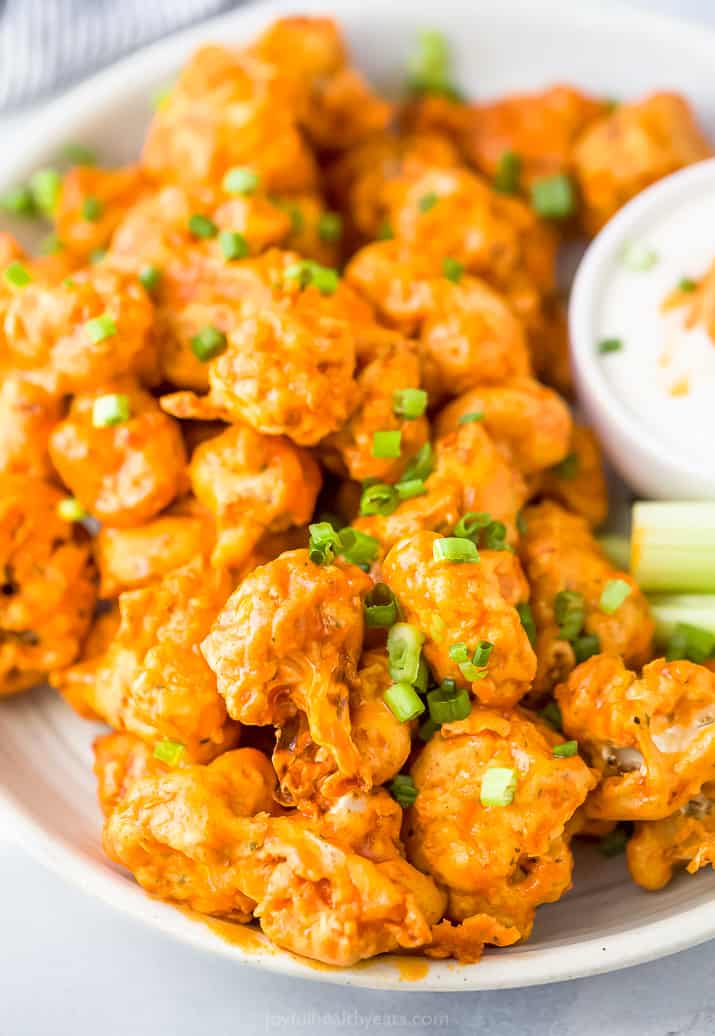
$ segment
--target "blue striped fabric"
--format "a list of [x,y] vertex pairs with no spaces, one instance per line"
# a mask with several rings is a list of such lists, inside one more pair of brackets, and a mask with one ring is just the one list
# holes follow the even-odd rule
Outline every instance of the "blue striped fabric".
[[175,30],[235,6],[240,0],[0,0],[0,110],[10,110],[67,86],[91,72],[107,65],[117,58]]

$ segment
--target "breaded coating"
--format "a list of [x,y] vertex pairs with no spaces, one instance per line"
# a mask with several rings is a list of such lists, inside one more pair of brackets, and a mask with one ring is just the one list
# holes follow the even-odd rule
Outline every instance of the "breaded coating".
[[209,513],[188,496],[177,502],[166,512],[142,525],[127,529],[102,527],[93,542],[95,558],[100,576],[100,596],[105,599],[115,598],[124,591],[139,589],[161,579],[164,575],[198,557],[210,555],[215,538],[214,524]]
[[120,620],[119,610],[115,604],[110,607],[96,613],[88,633],[82,644],[79,658],[70,666],[52,671],[49,677],[50,685],[57,689],[66,701],[78,715],[91,720],[102,719],[89,704],[99,666],[103,661],[106,653],[119,628]]
[[[498,712],[474,704],[471,715],[463,721],[443,725],[420,752],[410,771],[418,795],[407,817],[407,856],[419,869],[432,875],[448,892],[447,916],[454,922],[485,915],[479,926],[483,941],[510,942],[529,937],[537,905],[557,900],[570,886],[572,858],[563,836],[565,825],[597,781],[580,757],[555,758],[552,749],[562,738],[521,709]],[[512,802],[486,806],[482,800],[482,782],[493,767],[512,771],[516,782]],[[450,935],[447,930],[435,937],[437,955],[456,951],[441,937]]]
[[[109,526],[123,528],[138,526],[153,517],[188,487],[185,450],[178,424],[161,410],[154,398],[128,378],[102,384],[74,397],[67,417],[55,427],[50,437],[50,453],[54,466],[75,497],[90,514]],[[129,416],[127,420],[103,426],[95,424],[95,407],[102,398],[114,395],[126,396]]]
[[64,495],[60,491],[42,480],[19,475],[0,475],[0,696],[17,692],[41,682],[49,671],[69,665],[77,656],[91,621],[96,595],[96,580],[87,537],[84,530],[58,516],[58,506]]
[[586,231],[593,235],[630,199],[656,181],[686,166],[712,156],[712,147],[703,135],[688,101],[677,93],[654,93],[639,101],[621,104],[610,114],[592,124],[577,141],[573,156],[574,164],[582,199],[582,221]]
[[189,470],[192,487],[197,498],[215,516],[217,536],[211,560],[218,566],[241,567],[266,532],[281,532],[292,526],[305,525],[311,518],[322,480],[319,466],[309,453],[284,437],[262,435],[246,424],[233,424],[219,435],[204,442],[194,450]]
[[458,430],[462,418],[481,415],[481,422],[492,440],[501,448],[522,474],[532,474],[559,463],[569,452],[572,429],[571,415],[568,407],[555,392],[531,378],[523,377],[504,381],[497,385],[485,385],[462,394],[440,412],[435,423],[435,432],[439,437]]
[[64,176],[53,216],[55,231],[64,248],[79,262],[84,263],[106,248],[114,231],[124,218],[126,210],[136,202],[146,188],[138,166],[130,166],[114,169],[102,169],[90,166],[75,166]]
[[0,473],[21,475],[52,480],[55,476],[48,450],[48,442],[51,430],[61,416],[61,401],[22,376],[9,374],[3,377],[0,386]]
[[185,745],[187,758],[194,760],[207,760],[236,743],[239,728],[228,720],[223,701],[217,691],[215,678],[199,651],[199,645],[230,592],[231,582],[226,574],[209,567],[200,559],[196,559],[151,586],[122,594],[119,599],[120,626],[106,653],[97,665],[95,679],[87,691],[87,705],[115,729],[132,732],[150,744],[165,737]]
[[169,772],[169,767],[154,756],[152,748],[132,734],[120,732],[113,732],[96,738],[93,744],[94,762],[93,770],[97,779],[97,793],[103,815],[107,818],[127,794],[135,782],[146,776],[159,776]]
[[198,50],[184,67],[179,78],[155,113],[142,152],[142,167],[148,177],[163,183],[175,183],[191,191],[219,185],[228,171],[235,167],[249,167],[258,175],[263,186],[276,193],[309,190],[315,185],[317,172],[314,159],[296,124],[297,112],[293,110],[290,77],[277,74],[275,68],[253,55],[231,51],[219,45],[207,45]]
[[555,466],[542,472],[534,484],[534,494],[554,500],[570,511],[585,518],[591,526],[598,527],[605,519],[608,512],[608,494],[600,448],[593,432],[586,426],[574,422],[567,455]]
[[474,104],[460,138],[460,143],[468,159],[492,181],[495,177],[505,154],[516,154],[520,161],[519,185],[526,189],[536,179],[570,172],[573,164],[574,145],[583,132],[607,111],[607,103],[571,86],[558,84],[539,91],[507,95],[490,102]]
[[[466,687],[482,703],[507,707],[516,703],[528,690],[536,670],[536,659],[515,607],[528,596],[528,588],[515,555],[509,554],[492,562],[492,552],[484,551],[480,563],[457,563],[433,558],[433,546],[440,536],[425,530],[399,542],[392,548],[383,562],[382,576],[397,597],[407,622],[416,626],[425,637],[423,653],[437,681],[453,678],[459,687]],[[493,645],[486,672],[482,678],[469,682],[449,653],[449,647],[463,642],[472,654],[483,640]],[[510,565],[515,572],[512,584],[518,595],[516,600],[508,600],[502,595],[503,582],[495,568],[497,562],[499,567]]]
[[703,785],[715,779],[715,672],[687,661],[656,660],[643,667],[641,678],[626,668],[618,656],[596,655],[577,667],[555,692],[563,717],[563,728],[567,735],[578,740],[584,755],[602,775],[601,783],[587,802],[587,815],[597,819],[630,820],[662,820],[700,795]]
[[[402,390],[420,387],[420,363],[412,343],[398,335],[390,335],[383,348],[358,372],[356,379],[356,407],[343,427],[321,443],[321,458],[327,466],[338,473],[359,481],[370,479],[393,482],[399,479],[408,463],[428,439],[429,427],[426,416],[409,419],[396,412],[395,395]],[[400,456],[396,458],[380,458],[373,455],[373,439],[376,431],[400,431]]]
[[[566,678],[577,662],[579,640],[584,634],[596,637],[590,653],[602,652],[622,656],[626,665],[639,667],[651,657],[654,626],[646,599],[631,576],[619,570],[608,560],[593,536],[586,520],[549,501],[525,510],[523,516],[524,531],[520,545],[520,554],[531,589],[531,605],[537,631],[536,650],[539,664],[532,692],[535,698],[545,695],[559,682]],[[579,629],[564,632],[558,616],[559,607],[558,594],[578,594],[584,616]],[[628,595],[614,612],[608,612],[601,606],[601,597],[608,583],[619,579],[628,589]]]
[[310,561],[307,550],[294,550],[251,572],[232,594],[202,644],[202,652],[216,676],[219,693],[224,697],[230,716],[247,724],[280,726],[298,712],[305,713],[313,741],[330,752],[340,773],[354,777],[366,769],[351,735],[348,692],[354,684],[363,635],[362,597],[371,588],[371,580],[360,569],[337,560],[334,564],[317,565]]
[[676,871],[684,868],[691,874],[708,865],[715,866],[715,784],[706,784],[700,793],[679,810],[663,820],[636,822],[634,834],[627,844],[627,862],[632,878],[639,886],[655,892],[668,884]]
[[76,273],[55,286],[33,280],[15,292],[7,307],[4,320],[6,363],[53,395],[91,389],[99,382],[130,373],[142,373],[150,368],[154,350],[151,335],[153,316],[151,303],[136,277],[117,273],[100,265]]

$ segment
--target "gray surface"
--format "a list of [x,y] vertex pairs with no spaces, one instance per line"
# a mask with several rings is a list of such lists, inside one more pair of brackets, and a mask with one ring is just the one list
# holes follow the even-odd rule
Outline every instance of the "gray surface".
[[[12,842],[11,825],[0,815],[0,1036],[215,1036],[288,1032],[292,1036],[357,1035],[372,1031],[423,1034],[439,1032],[509,1036],[714,1036],[715,1026],[715,943],[624,972],[529,990],[474,994],[376,993],[279,978],[179,946],[68,887],[31,860]],[[632,0],[632,5],[715,21],[715,0]]]

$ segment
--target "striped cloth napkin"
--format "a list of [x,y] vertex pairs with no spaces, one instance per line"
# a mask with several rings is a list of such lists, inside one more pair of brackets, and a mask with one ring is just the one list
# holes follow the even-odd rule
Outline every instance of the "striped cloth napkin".
[[0,110],[9,110],[62,89],[93,71],[106,66],[119,57],[173,31],[236,6],[241,0],[0,0]]

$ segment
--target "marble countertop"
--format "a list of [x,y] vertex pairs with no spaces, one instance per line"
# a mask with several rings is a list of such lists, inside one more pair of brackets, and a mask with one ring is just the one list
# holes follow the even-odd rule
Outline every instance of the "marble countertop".
[[[283,978],[193,951],[139,925],[66,884],[27,856],[13,838],[11,818],[0,813],[0,1036],[197,1036],[204,1033],[256,1036],[261,1033],[288,1032],[293,1036],[355,1036],[372,1031],[420,1034],[439,1032],[501,1036],[714,1036],[715,1026],[715,943],[623,972],[532,989],[487,993],[444,994],[373,992]],[[714,0],[630,0],[632,5],[715,23]],[[0,141],[13,122],[0,119]]]

